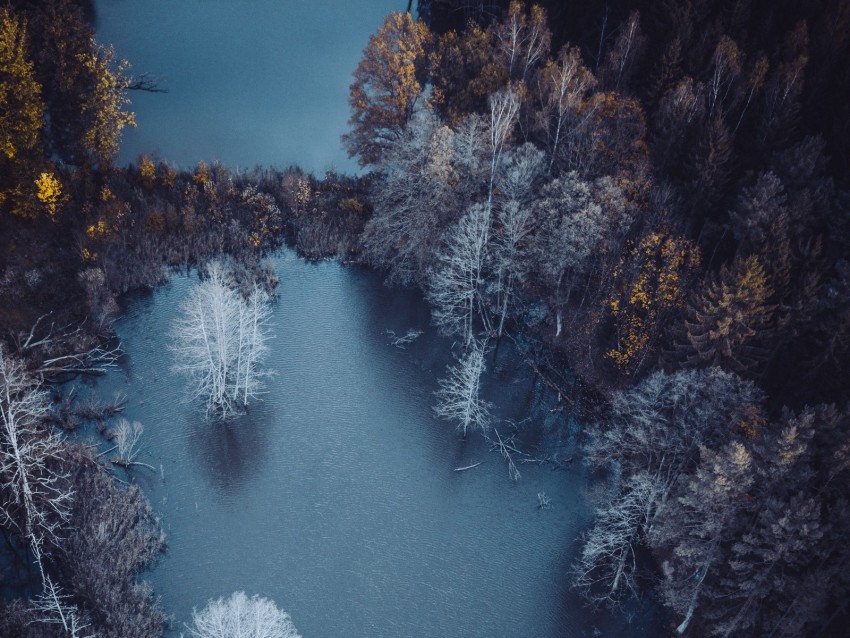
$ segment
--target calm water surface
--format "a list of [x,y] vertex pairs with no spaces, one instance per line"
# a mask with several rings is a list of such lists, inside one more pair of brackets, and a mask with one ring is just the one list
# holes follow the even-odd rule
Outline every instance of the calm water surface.
[[356,167],[343,151],[338,137],[346,131],[349,112],[347,97],[353,71],[370,36],[382,23],[384,16],[394,10],[406,10],[406,0],[95,0],[98,40],[113,44],[119,57],[131,61],[134,73],[151,73],[168,94],[131,93],[139,128],[126,130],[121,153],[121,162],[134,162],[140,153],[158,153],[162,159],[191,169],[199,160],[220,160],[230,168],[296,164],[320,174],[330,168],[349,173]]
[[[505,465],[479,436],[463,442],[448,424],[432,417],[433,392],[450,359],[450,343],[432,333],[427,308],[416,293],[385,289],[376,275],[330,263],[306,264],[285,251],[275,261],[281,284],[274,312],[268,393],[246,416],[227,424],[207,424],[183,398],[183,380],[172,375],[167,332],[192,279],[178,276],[152,295],[131,297],[117,329],[126,353],[121,369],[99,380],[92,392],[128,394],[126,416],[146,425],[144,460],[158,471],[135,470],[128,479],[138,481],[161,514],[169,550],[149,576],[173,622],[170,637],[178,637],[193,608],[238,589],[270,597],[291,614],[304,637],[504,637],[659,636],[652,615],[639,616],[630,626],[620,617],[588,613],[569,590],[567,571],[577,549],[575,539],[590,519],[584,496],[586,477],[579,461],[568,472],[527,464],[518,483],[509,482]],[[188,168],[200,160],[219,159],[231,167],[297,163],[313,171],[353,169],[338,143],[349,114],[346,99],[352,72],[369,37],[387,12],[406,8],[406,1],[275,0],[97,0],[97,32],[139,71],[156,75],[169,94],[133,94],[139,127],[126,133],[122,156],[126,163],[143,151]],[[552,430],[554,398],[535,392],[527,370],[504,350],[485,378],[485,390],[501,418],[519,419],[532,415],[532,431]],[[387,329],[401,334],[412,327],[426,333],[403,351],[388,344]],[[538,492],[545,492],[553,506],[544,512],[536,508]],[[453,468],[479,462],[480,466],[458,474]]]
[[[172,637],[208,599],[241,590],[270,597],[291,614],[299,630],[307,637],[364,636],[650,636],[646,617],[630,627],[620,618],[589,614],[569,591],[567,570],[577,548],[574,540],[589,520],[583,494],[586,477],[579,462],[568,472],[527,464],[518,483],[511,483],[502,459],[477,436],[464,443],[450,425],[432,417],[433,393],[449,359],[449,343],[432,332],[426,307],[415,293],[385,289],[376,275],[331,263],[307,264],[285,251],[275,262],[282,283],[274,309],[268,393],[246,416],[227,424],[207,424],[183,398],[183,380],[171,374],[167,332],[192,279],[178,276],[153,295],[131,298],[117,330],[126,352],[121,369],[98,381],[97,393],[123,392],[130,396],[125,415],[146,425],[144,461],[159,469],[154,473],[141,469],[132,472],[160,513],[168,538],[168,552],[149,576],[174,622]],[[532,430],[551,428],[553,399],[535,390],[525,368],[504,351],[486,377],[485,391],[502,419],[532,415]],[[412,327],[426,333],[405,350],[389,345],[387,330],[402,333]],[[552,501],[551,509],[537,510],[537,493],[543,491]],[[459,473],[453,469],[481,461],[481,466]]]

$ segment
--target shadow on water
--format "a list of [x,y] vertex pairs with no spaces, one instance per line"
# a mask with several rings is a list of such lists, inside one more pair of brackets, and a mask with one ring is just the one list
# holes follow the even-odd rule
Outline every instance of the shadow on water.
[[[521,464],[522,479],[512,483],[504,461],[476,431],[463,438],[450,423],[436,418],[432,409],[437,382],[452,360],[451,341],[437,335],[419,292],[384,288],[380,275],[332,263],[306,264],[285,250],[273,259],[282,283],[273,313],[267,394],[244,415],[227,423],[207,423],[194,405],[186,405],[184,381],[171,372],[168,330],[193,278],[178,277],[152,295],[134,296],[117,326],[127,353],[121,368],[97,382],[104,395],[121,390],[129,396],[125,417],[145,424],[145,459],[158,470],[134,475],[161,514],[170,548],[150,577],[175,625],[167,635],[175,638],[195,607],[237,589],[269,596],[290,613],[304,636],[551,636],[584,637],[598,625],[612,636],[654,635],[627,629],[621,617],[587,612],[568,589],[567,568],[579,546],[574,541],[590,520],[583,494],[588,475],[579,462],[557,469],[535,463]],[[532,371],[506,344],[489,363],[483,389],[500,424],[530,417],[517,441],[535,455],[552,434],[567,427],[549,387],[531,381]],[[391,344],[391,334],[402,335],[412,328],[423,333],[402,348]],[[552,508],[537,509],[539,491],[551,498]],[[465,472],[453,470],[481,462]]]
[[187,420],[187,444],[193,463],[215,489],[222,494],[234,495],[248,487],[252,478],[262,473],[268,455],[270,427],[272,422],[272,413],[268,405],[262,402],[256,402],[247,413],[229,419],[208,421],[200,411],[193,410]]

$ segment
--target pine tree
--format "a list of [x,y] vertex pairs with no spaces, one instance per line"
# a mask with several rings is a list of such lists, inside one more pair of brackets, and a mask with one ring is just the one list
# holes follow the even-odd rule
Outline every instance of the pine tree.
[[720,366],[739,373],[752,373],[758,365],[764,361],[767,355],[763,345],[769,333],[775,307],[770,303],[773,291],[768,283],[764,269],[756,256],[752,255],[744,260],[736,259],[730,268],[723,267],[717,280],[711,282],[695,293],[688,305],[680,339],[676,346],[677,355],[690,366]]

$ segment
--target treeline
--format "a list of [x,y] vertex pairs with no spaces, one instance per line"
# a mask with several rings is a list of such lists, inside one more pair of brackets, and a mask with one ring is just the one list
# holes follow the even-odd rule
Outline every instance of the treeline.
[[[395,280],[424,288],[438,326],[467,347],[452,374],[464,372],[451,399],[463,401],[463,415],[479,406],[476,377],[483,341],[512,333],[563,354],[569,368],[610,398],[588,430],[588,459],[606,476],[610,489],[574,567],[574,583],[590,602],[618,605],[652,577],[680,635],[817,636],[846,611],[847,453],[850,437],[847,387],[850,317],[846,128],[849,3],[702,2],[658,3],[646,10],[638,3],[616,2],[604,13],[593,3],[565,3],[552,22],[543,7],[509,3],[420,2],[420,11],[436,29],[408,14],[392,14],[370,40],[352,83],[349,152],[372,170],[369,194],[374,211],[362,234],[362,257]],[[445,21],[447,9],[474,19],[462,25]]]

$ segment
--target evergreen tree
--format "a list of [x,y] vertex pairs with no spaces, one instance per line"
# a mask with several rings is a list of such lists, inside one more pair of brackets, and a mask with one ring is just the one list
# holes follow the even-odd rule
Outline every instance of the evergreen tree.
[[688,304],[685,319],[680,329],[684,333],[676,346],[677,355],[689,366],[720,366],[738,373],[752,373],[766,358],[764,344],[769,334],[775,307],[770,303],[773,293],[761,264],[756,256],[752,255],[744,260],[736,259],[730,267],[723,267],[718,278],[697,290]]

